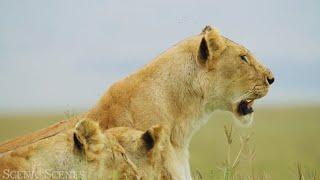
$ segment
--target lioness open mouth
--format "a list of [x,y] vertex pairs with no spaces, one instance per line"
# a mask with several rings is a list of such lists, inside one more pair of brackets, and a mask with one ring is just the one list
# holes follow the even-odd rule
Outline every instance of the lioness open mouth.
[[233,114],[238,123],[239,121],[241,125],[248,126],[252,123],[253,119],[254,110],[253,109],[253,104],[255,100],[254,98],[249,98],[251,99],[244,99],[239,102],[234,103],[233,108]]
[[237,111],[239,114],[239,115],[243,116],[254,112],[252,107],[254,100],[250,99],[246,100],[241,100],[239,104],[238,105]]

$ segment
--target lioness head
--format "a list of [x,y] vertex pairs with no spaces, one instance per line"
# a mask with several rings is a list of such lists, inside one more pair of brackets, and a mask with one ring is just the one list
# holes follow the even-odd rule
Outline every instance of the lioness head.
[[254,100],[258,99],[266,95],[270,85],[274,82],[274,78],[270,70],[263,66],[251,52],[243,46],[236,43],[220,35],[217,29],[208,26],[203,29],[201,35],[201,40],[198,46],[197,64],[199,64],[203,70],[200,75],[205,81],[201,87],[205,90],[206,110],[210,111],[215,108],[226,110],[232,112],[235,117],[243,124],[247,125],[252,121],[253,115],[253,107]]
[[172,179],[171,174],[166,166],[165,161],[169,156],[168,149],[170,149],[168,139],[163,132],[162,127],[157,125],[152,127],[145,131],[142,131],[127,127],[117,127],[106,130],[103,134],[97,123],[90,120],[84,120],[79,122],[74,131],[74,143],[76,150],[82,154],[87,161],[92,162],[103,162],[105,168],[107,173],[106,178],[111,174],[110,170],[115,171],[121,178],[138,179],[143,178],[150,179],[148,178],[163,179]]
[[113,128],[107,131],[111,134],[117,139],[119,143],[126,151],[129,159],[131,159],[133,163],[137,165],[138,172],[148,179],[172,179],[179,176],[177,168],[180,168],[175,166],[175,152],[172,147],[170,141],[170,137],[165,132],[164,128],[159,125],[155,125],[145,131],[136,130],[131,128],[123,127]]

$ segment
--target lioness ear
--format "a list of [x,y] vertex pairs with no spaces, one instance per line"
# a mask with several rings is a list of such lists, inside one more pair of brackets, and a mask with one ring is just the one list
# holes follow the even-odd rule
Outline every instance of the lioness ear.
[[205,34],[207,32],[212,30],[213,29],[210,25],[206,25],[203,29],[201,34]]
[[75,148],[76,149],[86,156],[87,160],[90,161],[95,160],[99,157],[98,156],[102,151],[104,147],[104,137],[100,129],[99,125],[95,122],[91,120],[84,119],[79,122],[78,123],[75,128],[73,136]]
[[162,131],[162,127],[157,125],[158,126],[154,126],[149,129],[145,132],[143,133],[141,137],[144,143],[146,148],[148,151],[152,149],[160,140],[161,135]]
[[216,28],[213,28],[209,26],[206,26],[202,31],[201,36],[202,34],[202,38],[199,45],[198,56],[197,60],[199,64],[203,65],[207,64],[207,61],[211,59],[212,60],[216,60],[226,48],[225,42],[222,36],[221,36]]

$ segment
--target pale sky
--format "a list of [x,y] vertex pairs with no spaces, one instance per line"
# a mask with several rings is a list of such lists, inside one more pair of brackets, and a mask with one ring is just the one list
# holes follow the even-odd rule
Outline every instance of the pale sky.
[[218,28],[223,35],[245,46],[273,71],[276,81],[268,96],[259,102],[260,105],[281,104],[320,103],[320,82],[319,78],[320,62],[320,1],[302,0],[280,0],[259,1],[255,0],[231,1],[175,1],[163,0],[156,3],[147,0],[137,1],[102,1],[56,0],[52,1],[34,0],[23,1],[11,0],[0,0],[0,112],[11,111],[38,111],[52,109],[64,110],[77,109],[87,109],[93,106],[105,90],[114,82],[128,75],[149,62],[153,58],[179,41],[191,35],[198,34],[205,25],[210,24]]

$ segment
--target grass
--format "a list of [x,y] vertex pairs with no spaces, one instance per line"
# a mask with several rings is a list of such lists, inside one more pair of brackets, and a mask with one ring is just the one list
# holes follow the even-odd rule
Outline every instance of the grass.
[[[230,114],[220,112],[214,113],[211,120],[194,136],[190,146],[191,164],[195,179],[253,179],[257,180],[266,179],[284,180],[291,179],[311,180],[319,179],[320,167],[320,106],[306,107],[256,108],[255,118],[255,122],[251,128],[243,128],[233,125],[233,119]],[[12,115],[0,115],[0,141],[2,141],[37,130],[62,119],[66,116],[64,113],[58,114],[40,114]]]
[[[228,138],[229,135],[224,128],[224,124],[233,124],[231,115],[224,113],[215,113],[211,121],[198,132],[193,139],[191,145],[191,162],[193,169],[198,169],[204,179],[225,179],[225,166],[221,166],[221,162],[229,162],[228,168],[232,169],[231,163],[230,156],[237,157],[237,153],[243,148],[239,137],[244,136],[251,135],[247,144],[247,149],[252,152],[253,159],[248,158],[241,158],[236,168],[237,174],[247,177],[252,177],[244,179],[277,179],[281,180],[294,179],[300,179],[298,171],[303,172],[305,180],[310,179],[314,179],[316,172],[320,170],[320,107],[293,107],[289,108],[256,108],[255,118],[255,122],[251,128],[242,128],[234,125],[232,131],[232,144]],[[298,161],[300,165],[300,171],[297,167]],[[251,154],[246,152],[248,157]]]

